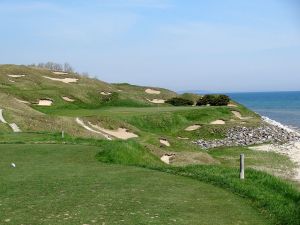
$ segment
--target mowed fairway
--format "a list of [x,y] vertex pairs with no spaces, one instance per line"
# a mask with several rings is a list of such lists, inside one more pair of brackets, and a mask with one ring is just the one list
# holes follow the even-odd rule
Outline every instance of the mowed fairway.
[[[263,217],[245,200],[222,189],[184,177],[171,175],[146,169],[115,165],[103,164],[97,161],[95,156],[99,149],[92,146],[68,145],[46,145],[2,144],[0,150],[0,224],[22,224],[26,225],[33,224],[68,224],[72,225],[95,224],[192,224],[222,225],[247,224],[254,225],[269,224],[267,220]],[[11,162],[16,163],[16,169],[10,166]]]

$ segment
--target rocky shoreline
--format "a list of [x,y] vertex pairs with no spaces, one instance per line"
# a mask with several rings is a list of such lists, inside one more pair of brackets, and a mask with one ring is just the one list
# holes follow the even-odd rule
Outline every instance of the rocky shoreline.
[[207,149],[221,147],[246,146],[262,144],[266,143],[277,144],[281,144],[289,142],[300,142],[300,134],[297,132],[293,132],[288,128],[282,127],[267,123],[262,123],[262,125],[256,128],[244,127],[239,126],[229,129],[226,135],[226,138],[222,139],[214,140],[199,140],[192,142],[202,147],[200,148]]

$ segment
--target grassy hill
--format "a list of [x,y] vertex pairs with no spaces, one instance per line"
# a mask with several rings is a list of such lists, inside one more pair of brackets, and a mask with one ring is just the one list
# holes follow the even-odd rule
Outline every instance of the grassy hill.
[[[0,107],[5,123],[0,119],[0,170],[4,172],[1,180],[0,201],[4,214],[0,216],[0,223],[6,220],[11,224],[90,224],[94,223],[117,224],[213,224],[298,224],[300,195],[291,184],[268,174],[275,174],[288,179],[287,171],[291,171],[295,165],[286,157],[274,153],[256,152],[245,147],[221,148],[204,151],[191,142],[200,139],[222,139],[230,128],[237,126],[256,127],[262,123],[260,116],[234,101],[229,106],[175,107],[162,102],[174,97],[182,97],[196,102],[201,96],[187,93],[180,95],[172,91],[155,87],[145,87],[127,84],[111,84],[74,73],[64,73],[42,69],[13,65],[0,65]],[[243,184],[238,178],[238,161],[240,153],[246,153],[247,179]],[[13,132],[11,124],[16,124],[22,132]],[[165,156],[170,158],[170,164],[166,164],[160,159]],[[23,216],[30,214],[30,210],[39,211],[35,216]],[[14,161],[18,168],[13,169],[8,165]],[[239,112],[243,118],[239,118],[232,112]],[[139,204],[143,204],[144,212],[139,209]],[[11,207],[20,203],[16,210]],[[202,196],[197,202],[195,196]],[[214,124],[219,120],[224,124]],[[79,201],[77,208],[72,207]],[[257,172],[255,168],[266,172]]]

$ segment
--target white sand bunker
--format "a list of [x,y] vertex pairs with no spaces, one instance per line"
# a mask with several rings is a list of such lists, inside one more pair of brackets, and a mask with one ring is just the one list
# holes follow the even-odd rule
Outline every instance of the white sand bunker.
[[3,124],[7,124],[11,127],[10,128],[14,131],[12,132],[21,132],[21,129],[14,123],[9,124],[7,122],[4,118],[3,115],[3,109],[0,109],[0,122],[5,123]]
[[76,118],[76,122],[81,126],[87,130],[92,132],[95,133],[99,134],[105,137],[106,139],[111,140],[112,140],[112,138],[108,136],[108,135],[104,133],[93,129],[86,125],[83,121],[78,118]]
[[49,79],[55,81],[59,81],[64,83],[68,83],[66,84],[71,83],[75,83],[79,80],[76,78],[55,78],[44,76],[43,76],[44,78]]
[[14,78],[19,78],[27,76],[25,75],[8,75],[9,77]]
[[160,94],[161,92],[157,90],[151,89],[146,89],[145,92],[149,94]]
[[109,130],[101,127],[97,125],[95,125],[89,122],[89,125],[93,128],[107,134],[119,139],[126,140],[132,138],[136,138],[139,136],[135,134],[131,132],[130,132],[125,128],[119,128],[116,130]]
[[103,91],[99,94],[106,96],[113,94],[110,92],[105,92]]
[[146,100],[152,103],[159,104],[164,104],[166,100],[162,99],[156,99],[150,100],[148,99]]
[[170,143],[166,140],[168,139],[162,138],[161,137],[160,142],[161,144],[165,146],[170,147]]
[[300,181],[300,142],[290,142],[282,145],[268,144],[259,146],[249,147],[250,149],[259,151],[274,152],[284,155],[288,156],[291,160],[292,161],[296,164],[297,168],[295,170],[294,179],[298,181]]
[[162,161],[167,164],[170,164],[173,159],[174,161],[175,155],[176,154],[163,154],[165,155],[161,156],[160,160],[161,158],[161,162]]
[[223,120],[217,120],[210,123],[212,125],[224,125],[225,123],[225,121]]
[[193,125],[191,126],[190,126],[186,128],[185,127],[185,131],[194,131],[199,129],[202,127],[199,125]]
[[237,111],[231,111],[234,115],[236,117],[242,120],[245,120],[253,118],[251,117],[242,117],[241,113]]
[[70,98],[66,96],[62,96],[62,99],[68,102],[74,102],[75,100]]
[[189,140],[189,138],[185,137],[176,137],[180,140]]
[[53,104],[53,100],[49,99],[41,99],[39,100],[37,105],[42,106],[51,106]]
[[61,75],[67,75],[68,73],[67,72],[55,71],[51,73],[54,73],[52,74]]

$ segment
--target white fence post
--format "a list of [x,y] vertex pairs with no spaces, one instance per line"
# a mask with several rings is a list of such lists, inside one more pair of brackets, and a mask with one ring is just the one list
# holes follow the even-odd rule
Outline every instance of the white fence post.
[[244,160],[245,157],[244,154],[241,154],[240,157],[240,179],[245,179],[244,168],[245,167]]

